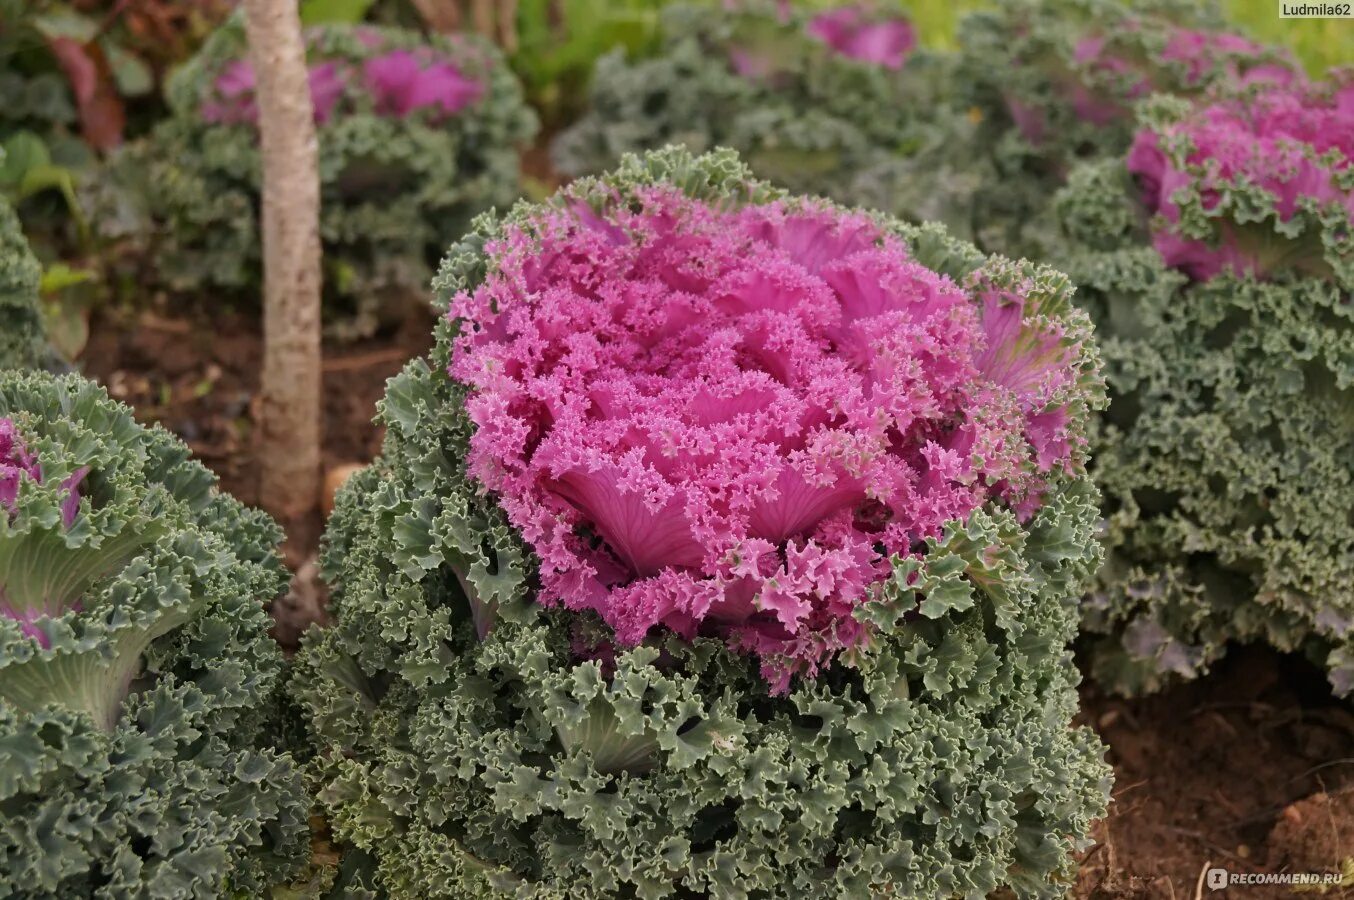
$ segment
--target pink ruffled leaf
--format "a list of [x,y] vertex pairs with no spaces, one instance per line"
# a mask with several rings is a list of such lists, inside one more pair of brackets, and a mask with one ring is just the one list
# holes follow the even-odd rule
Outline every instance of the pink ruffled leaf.
[[574,203],[545,208],[489,245],[490,273],[479,289],[454,298],[449,315],[461,325],[449,371],[470,390],[466,408],[475,425],[467,463],[540,558],[541,603],[597,612],[623,645],[642,641],[658,627],[686,636],[719,635],[738,651],[757,654],[777,689],[869,641],[856,612],[879,593],[894,556],[905,558],[989,500],[1033,512],[1049,473],[1068,463],[1077,442],[1058,406],[1074,377],[1075,344],[1024,302],[1020,286],[961,285],[920,265],[866,216],[815,204],[711,205],[658,185],[599,210]]

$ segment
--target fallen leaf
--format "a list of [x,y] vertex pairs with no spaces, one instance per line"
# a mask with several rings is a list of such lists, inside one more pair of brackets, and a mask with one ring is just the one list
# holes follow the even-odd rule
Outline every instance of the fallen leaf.
[[75,97],[83,135],[86,141],[97,150],[106,151],[121,145],[125,123],[125,109],[116,89],[116,85],[107,57],[97,43],[82,43],[67,36],[48,36],[49,47],[70,84]]

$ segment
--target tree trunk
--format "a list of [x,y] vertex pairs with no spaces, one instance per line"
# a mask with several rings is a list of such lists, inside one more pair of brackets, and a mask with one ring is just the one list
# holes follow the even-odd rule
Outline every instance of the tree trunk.
[[245,0],[246,28],[256,78],[263,179],[262,224],[264,275],[264,346],[258,450],[261,504],[285,524],[309,514],[317,505],[320,482],[321,393],[319,187],[317,144],[301,28],[296,0]]

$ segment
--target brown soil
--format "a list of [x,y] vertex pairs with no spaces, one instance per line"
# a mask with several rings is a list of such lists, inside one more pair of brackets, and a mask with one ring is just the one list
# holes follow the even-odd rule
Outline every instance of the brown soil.
[[[259,495],[259,467],[253,438],[257,391],[262,357],[258,316],[235,313],[171,313],[162,311],[131,314],[102,313],[91,323],[89,344],[78,364],[85,374],[106,385],[111,395],[133,407],[140,421],[160,424],[183,437],[196,456],[219,475],[222,489],[251,505],[267,505]],[[409,359],[426,353],[432,344],[432,309],[425,315],[414,313],[389,332],[367,340],[324,347],[324,433],[323,464],[328,477],[371,460],[380,451],[381,433],[372,420],[387,379],[398,373]],[[290,594],[274,605],[275,635],[287,649],[294,648],[301,634],[312,622],[323,621],[326,596],[315,569],[315,556],[323,526],[319,509],[305,520],[287,523],[286,561],[296,575]]]
[[[78,367],[108,387],[112,396],[134,407],[141,421],[159,423],[180,435],[199,458],[221,477],[222,488],[249,504],[258,504],[258,470],[252,444],[254,406],[262,358],[258,316],[228,313],[187,317],[144,312],[131,317],[103,313],[91,325],[91,338]],[[388,378],[431,346],[432,311],[426,317],[412,316],[388,334],[367,340],[324,347],[324,462],[326,469],[352,462],[365,462],[379,451],[381,436],[371,422]]]
[[[1149,699],[1125,701],[1084,688],[1081,718],[1106,739],[1116,778],[1110,815],[1095,828],[1096,845],[1086,851],[1073,895],[1080,900],[1186,900],[1199,897],[1294,898],[1292,888],[1251,885],[1213,892],[1200,879],[1209,865],[1244,873],[1334,872],[1354,856],[1354,708],[1332,702],[1323,676],[1305,662],[1260,648],[1237,649],[1209,677]],[[254,318],[232,314],[190,317],[161,314],[103,315],[93,325],[81,368],[135,408],[142,421],[158,422],[182,436],[201,459],[221,476],[223,488],[250,503],[258,503],[257,466],[251,441],[261,339]],[[325,465],[330,469],[367,461],[379,450],[380,434],[370,421],[387,379],[430,345],[430,319],[416,317],[392,333],[369,341],[325,348]],[[305,572],[280,616],[279,637],[286,645],[324,603],[312,563],[320,526],[318,513],[312,523],[291,533],[288,562]],[[1349,886],[1323,895],[1354,898],[1354,872]]]
[[[1354,852],[1354,710],[1332,700],[1323,674],[1303,661],[1262,648],[1243,648],[1234,651],[1207,678],[1136,702],[1103,696],[1090,685],[1083,690],[1082,720],[1094,726],[1108,745],[1116,776],[1110,815],[1096,827],[1096,845],[1085,854],[1075,894],[1081,900],[1195,898],[1206,867],[1249,873],[1338,872]],[[1259,899],[1296,896],[1291,887],[1244,885],[1213,893],[1205,884],[1201,895]],[[1352,887],[1325,896],[1354,896]]]

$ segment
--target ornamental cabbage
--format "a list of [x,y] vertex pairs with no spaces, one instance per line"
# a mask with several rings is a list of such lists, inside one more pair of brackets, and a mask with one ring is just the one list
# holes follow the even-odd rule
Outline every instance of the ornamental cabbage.
[[635,190],[630,207],[602,218],[577,205],[537,213],[486,248],[494,267],[482,286],[452,301],[451,314],[462,323],[451,374],[472,389],[466,409],[476,428],[466,460],[470,474],[499,496],[509,520],[541,559],[539,602],[595,610],[625,644],[636,644],[658,624],[684,635],[720,633],[735,647],[756,653],[783,689],[790,671],[809,672],[868,639],[852,613],[891,564],[990,500],[1030,517],[1053,480],[1080,464],[1082,396],[1080,335],[1040,311],[1030,275],[992,265],[963,286],[923,266],[866,215],[810,205],[770,203],[727,210],[660,184]]
[[[1208,280],[1223,270],[1265,278],[1281,267],[1295,267],[1319,276],[1330,273],[1329,252],[1344,269],[1354,264],[1354,237],[1339,227],[1354,219],[1354,78],[1346,74],[1341,82],[1315,85],[1302,81],[1285,85],[1264,85],[1251,94],[1213,102],[1199,109],[1159,107],[1158,118],[1138,133],[1127,157],[1127,167],[1141,185],[1145,210],[1154,215],[1153,242],[1166,263],[1199,280]],[[1331,225],[1323,242],[1323,224]]]
[[1068,249],[1064,260],[1104,335],[1113,402],[1096,446],[1094,472],[1105,493],[1107,562],[1086,605],[1086,628],[1097,635],[1091,660],[1098,679],[1127,693],[1153,689],[1172,679],[1196,677],[1225,652],[1228,642],[1267,641],[1284,650],[1301,650],[1326,668],[1337,695],[1354,692],[1354,269],[1354,126],[1351,83],[1338,79],[1332,83],[1261,87],[1241,97],[1191,104],[1159,97],[1140,110],[1141,129],[1127,157],[1084,165],[1056,198]]
[[21,223],[8,203],[0,198],[0,370],[35,367],[47,363],[50,353],[46,340],[39,304],[40,265],[32,253],[22,231]]
[[0,373],[0,748],[0,895],[38,898],[94,896],[114,898],[255,896],[305,863],[307,803],[297,770],[269,741],[283,661],[269,633],[266,606],[288,583],[276,551],[281,534],[271,520],[216,492],[212,478],[168,432],[142,427],[100,388],[76,376]]
[[592,82],[589,114],[557,138],[552,151],[557,167],[567,175],[595,174],[615,166],[623,154],[679,143],[699,152],[725,145],[741,153],[756,173],[799,192],[820,194],[844,202],[889,210],[910,210],[916,188],[904,176],[907,154],[929,139],[929,118],[947,84],[945,59],[917,49],[914,30],[906,19],[856,3],[813,14],[762,0],[750,0],[716,9],[679,5],[663,10],[659,51],[651,58],[629,61],[620,50],[599,59]]
[[1075,598],[1097,564],[1096,494],[1084,471],[1085,424],[1103,399],[1095,348],[1066,278],[1046,268],[987,257],[943,233],[784,194],[754,179],[730,150],[700,157],[672,147],[571,186],[546,205],[519,204],[505,219],[487,217],[448,255],[436,285],[449,310],[433,354],[392,380],[379,417],[388,430],[383,456],[342,490],[321,565],[334,593],[334,628],[310,634],[298,659],[294,695],[308,710],[321,803],[338,837],[354,846],[391,896],[563,898],[984,896],[1006,885],[1022,896],[1061,896],[1090,821],[1103,812],[1109,775],[1090,731],[1071,727],[1077,675],[1067,648],[1076,626]]
[[[307,31],[309,78],[319,141],[322,200],[321,233],[325,253],[327,298],[344,317],[331,316],[329,330],[348,335],[369,333],[402,302],[423,293],[438,255],[483,209],[510,204],[520,193],[518,147],[532,138],[537,125],[511,72],[494,46],[473,36],[425,37],[414,32],[365,26],[323,26]],[[115,164],[115,180],[130,189],[122,200],[141,207],[140,237],[153,243],[157,271],[170,289],[191,290],[206,286],[249,292],[261,279],[258,198],[260,179],[254,75],[239,22],[232,21],[218,31],[172,81],[168,90],[172,115]]]
[[812,16],[806,27],[806,34],[820,41],[841,56],[894,70],[901,69],[907,56],[916,46],[915,31],[907,20],[894,16],[876,16],[868,12],[865,7],[857,5],[831,9]]
[[957,69],[957,107],[951,116],[953,139],[937,144],[937,160],[956,167],[963,175],[953,179],[950,220],[967,220],[976,241],[994,252],[1044,257],[1057,239],[1056,222],[1048,201],[1077,161],[1124,153],[1134,135],[1133,105],[1156,92],[1195,98],[1221,85],[1236,91],[1255,84],[1285,83],[1302,78],[1291,55],[1230,32],[1211,6],[1183,0],[1149,0],[1124,4],[1110,0],[1002,0],[994,10],[971,13],[960,28],[961,61]]

